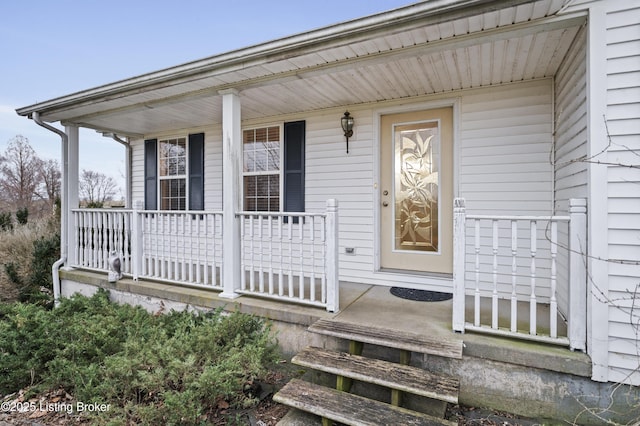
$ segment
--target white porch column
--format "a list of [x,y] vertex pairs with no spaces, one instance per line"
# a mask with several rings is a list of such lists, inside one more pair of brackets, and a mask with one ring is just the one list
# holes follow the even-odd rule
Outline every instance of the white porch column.
[[453,300],[452,325],[453,331],[460,332],[464,332],[465,328],[465,257],[466,235],[466,214],[465,199],[461,198],[454,198],[453,248]]
[[327,285],[327,311],[332,312],[339,312],[339,233],[338,210],[338,201],[335,199],[328,199],[326,205],[326,263]]
[[223,264],[222,277],[223,291],[219,297],[234,298],[240,295],[235,291],[239,288],[241,269],[240,263],[241,249],[240,219],[235,214],[240,210],[241,167],[242,161],[241,105],[238,91],[234,89],[221,91],[223,106],[222,118],[223,144],[223,254]]
[[[607,300],[609,296],[609,263],[605,260],[609,258],[608,213],[608,167],[587,162],[588,184],[588,198],[589,226],[587,244],[582,250],[586,257],[589,276],[587,291],[587,349],[592,361],[592,380],[607,382],[609,374],[609,304]],[[601,159],[600,153],[606,152],[609,140],[605,120],[607,112],[607,2],[591,2],[589,6],[587,65],[588,145],[587,158]]]
[[67,156],[62,160],[66,162],[67,178],[67,201],[65,202],[67,210],[63,212],[67,219],[67,266],[77,264],[76,251],[76,239],[74,219],[71,210],[79,208],[79,130],[78,126],[68,125],[64,127],[68,138],[68,143]]
[[586,199],[569,199],[569,206],[570,221],[569,240],[569,300],[568,333],[571,350],[586,351],[587,293],[586,255],[587,247],[587,203]]

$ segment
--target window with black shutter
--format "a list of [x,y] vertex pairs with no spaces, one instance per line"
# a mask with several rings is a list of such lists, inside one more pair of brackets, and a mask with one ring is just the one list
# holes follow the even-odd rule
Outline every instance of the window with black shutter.
[[145,210],[151,210],[204,210],[204,133],[200,133],[182,137],[145,140]]
[[272,126],[248,129],[243,130],[243,207],[244,211],[303,212],[305,208],[304,191],[305,121],[285,123],[281,126]]

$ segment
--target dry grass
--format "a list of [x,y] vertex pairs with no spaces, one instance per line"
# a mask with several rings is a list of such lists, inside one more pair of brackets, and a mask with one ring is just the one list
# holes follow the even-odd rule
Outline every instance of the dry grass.
[[42,237],[47,238],[53,235],[56,231],[55,226],[51,220],[41,219],[30,222],[25,225],[16,225],[13,231],[0,231],[0,301],[11,301],[16,299],[18,295],[18,288],[8,277],[5,270],[5,264],[12,263],[16,264],[18,276],[26,283],[30,272],[34,242]]

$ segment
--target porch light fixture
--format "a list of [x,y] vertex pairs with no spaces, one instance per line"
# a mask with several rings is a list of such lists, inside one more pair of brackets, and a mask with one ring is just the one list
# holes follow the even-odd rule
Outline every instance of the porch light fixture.
[[350,116],[350,114],[347,110],[341,118],[341,124],[346,140],[347,153],[349,153],[349,138],[353,136],[353,132],[354,118]]

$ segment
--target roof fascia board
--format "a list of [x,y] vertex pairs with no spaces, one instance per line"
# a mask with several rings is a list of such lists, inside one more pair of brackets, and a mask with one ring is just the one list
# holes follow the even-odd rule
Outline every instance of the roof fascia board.
[[444,22],[533,2],[534,0],[437,0],[416,4],[366,17],[287,37],[172,67],[90,89],[15,110],[20,116],[27,116],[37,111],[44,115],[49,111],[127,92],[148,90],[156,85],[179,79],[187,78],[240,64],[246,66],[254,62],[259,63],[275,56],[298,52],[302,49],[321,46],[325,47],[329,44],[344,41],[351,43],[360,38],[369,37],[379,31],[386,31],[390,28],[407,29],[413,25],[427,25],[434,22]]

